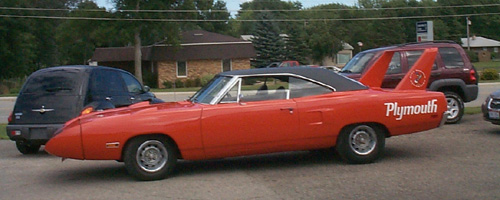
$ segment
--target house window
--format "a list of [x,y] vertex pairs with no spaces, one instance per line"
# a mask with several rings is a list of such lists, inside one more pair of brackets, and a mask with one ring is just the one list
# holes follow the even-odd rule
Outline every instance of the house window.
[[223,59],[222,62],[222,72],[230,71],[232,70],[232,66],[231,66],[232,64],[231,59]]
[[498,47],[494,47],[494,52],[497,53],[499,52],[499,48]]
[[185,61],[177,61],[177,77],[187,77],[187,62]]

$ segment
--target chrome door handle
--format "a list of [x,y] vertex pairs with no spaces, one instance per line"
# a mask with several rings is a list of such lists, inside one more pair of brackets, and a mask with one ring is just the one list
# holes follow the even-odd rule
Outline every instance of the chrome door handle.
[[112,100],[112,97],[106,97],[105,100],[110,101]]

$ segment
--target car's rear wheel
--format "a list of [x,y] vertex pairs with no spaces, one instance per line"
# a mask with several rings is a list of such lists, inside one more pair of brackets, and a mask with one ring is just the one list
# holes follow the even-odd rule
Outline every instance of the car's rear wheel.
[[23,154],[34,154],[38,152],[40,148],[41,145],[37,144],[33,144],[27,141],[22,140],[18,140],[17,142],[16,140],[16,146],[19,152],[20,152]]
[[449,115],[448,116],[446,122],[448,124],[452,124],[456,123],[460,121],[464,113],[464,104],[462,98],[457,94],[453,92],[444,92],[447,102],[447,107]]
[[174,146],[163,137],[142,137],[134,139],[127,146],[124,153],[124,161],[127,171],[132,175],[139,180],[143,180],[147,181],[152,180],[157,180],[165,178],[172,172],[176,165],[177,159]]
[[375,161],[382,155],[385,144],[385,135],[383,131],[378,127],[374,125],[368,124],[358,124],[349,126],[343,129],[339,135],[337,141],[337,150],[342,159],[349,163],[358,164],[370,163]]

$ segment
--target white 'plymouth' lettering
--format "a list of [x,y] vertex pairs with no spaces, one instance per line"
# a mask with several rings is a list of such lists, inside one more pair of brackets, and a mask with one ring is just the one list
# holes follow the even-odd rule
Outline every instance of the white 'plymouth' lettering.
[[396,116],[396,120],[400,120],[406,115],[414,115],[432,113],[437,113],[437,99],[434,99],[427,102],[427,104],[419,105],[398,106],[398,102],[388,103],[383,103],[386,107],[386,115],[387,117],[391,115]]

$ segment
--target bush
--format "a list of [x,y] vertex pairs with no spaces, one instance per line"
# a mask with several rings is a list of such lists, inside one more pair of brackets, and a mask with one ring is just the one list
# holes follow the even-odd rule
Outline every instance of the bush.
[[495,80],[499,79],[499,75],[497,70],[493,69],[484,69],[481,74],[480,79],[483,80]]
[[201,87],[202,83],[201,85],[201,80],[199,76],[198,78],[194,79],[194,87]]
[[184,81],[183,83],[182,79],[176,79],[175,82],[174,86],[176,87],[174,88],[183,88],[184,86]]
[[187,89],[188,88],[194,87],[194,80],[190,79],[186,79],[188,80],[185,80],[184,85]]
[[207,75],[203,75],[201,78],[201,86],[203,86],[207,85],[210,80],[215,76],[211,74],[205,74]]
[[18,94],[23,84],[26,80],[26,78],[12,78],[8,79],[0,80],[0,94],[4,94],[2,95],[9,94]]
[[479,61],[478,54],[476,52],[472,51],[468,51],[466,50],[468,56],[471,62],[477,62]]
[[169,81],[164,81],[163,84],[164,85],[166,89],[170,89],[173,88],[173,82]]

